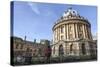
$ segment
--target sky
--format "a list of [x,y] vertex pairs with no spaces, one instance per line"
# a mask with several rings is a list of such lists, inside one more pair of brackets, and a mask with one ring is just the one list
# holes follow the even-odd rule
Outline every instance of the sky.
[[64,4],[59,4],[45,3],[31,2],[15,1],[14,0],[14,5],[12,5],[14,9],[13,12],[14,10],[13,15],[13,35],[19,37],[23,38],[23,40],[26,35],[27,38],[26,39],[30,41],[34,41],[34,39],[37,39],[38,42],[40,39],[45,39],[52,40],[53,36],[52,38],[53,31],[52,33],[52,28],[55,22],[63,15],[64,11],[65,11],[70,7],[75,10],[78,11],[79,14],[84,17],[88,19],[91,24],[91,30],[93,35],[96,35],[97,31],[97,7],[95,6],[88,6],[80,5]]

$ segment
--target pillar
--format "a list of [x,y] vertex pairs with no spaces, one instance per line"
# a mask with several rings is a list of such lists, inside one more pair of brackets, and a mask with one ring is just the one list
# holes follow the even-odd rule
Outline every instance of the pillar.
[[83,25],[83,32],[84,38],[86,38],[85,29],[85,25]]
[[75,24],[76,34],[76,38],[78,38],[78,29],[77,24]]

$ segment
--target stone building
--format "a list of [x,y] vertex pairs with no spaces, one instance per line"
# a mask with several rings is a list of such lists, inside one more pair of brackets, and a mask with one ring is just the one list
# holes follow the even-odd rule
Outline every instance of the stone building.
[[53,38],[52,53],[52,57],[57,57],[62,56],[66,57],[71,56],[89,56],[96,55],[96,51],[95,46],[96,45],[93,40],[92,37],[91,29],[91,25],[89,21],[87,21],[89,20],[80,15],[77,11],[72,9],[73,8],[69,8],[68,10],[64,12],[63,16],[59,19],[57,20],[52,29],[53,31]]
[[11,44],[12,48],[12,57],[14,58],[12,58],[15,63],[17,62],[22,63],[27,63],[25,62],[31,63],[32,60],[37,59],[37,60],[42,57],[43,58],[47,57],[46,56],[46,53],[49,53],[46,51],[47,49],[50,45],[50,41],[48,40],[43,40],[45,39],[40,40],[40,43],[36,42],[36,38],[33,42],[31,41],[27,41],[26,39],[22,40],[24,39],[17,37],[13,37],[11,38],[12,42],[12,46]]

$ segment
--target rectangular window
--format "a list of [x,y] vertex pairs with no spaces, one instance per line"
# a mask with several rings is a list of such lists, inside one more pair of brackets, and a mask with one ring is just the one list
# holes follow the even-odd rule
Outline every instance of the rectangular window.
[[16,49],[18,49],[19,45],[20,44],[16,44]]

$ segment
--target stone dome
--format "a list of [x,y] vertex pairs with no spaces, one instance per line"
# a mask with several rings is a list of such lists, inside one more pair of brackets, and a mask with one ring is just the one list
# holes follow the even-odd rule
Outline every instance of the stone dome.
[[64,12],[63,17],[74,16],[80,16],[77,11],[71,8],[68,9],[68,10]]
[[[65,21],[69,21],[76,20],[82,22],[80,21],[85,21],[82,23],[86,24],[85,23],[89,25],[90,26],[91,26],[87,18],[84,17],[79,14],[78,11],[75,10],[71,8],[68,8],[63,14],[55,23],[53,29],[57,24],[62,23]],[[65,22],[67,23],[71,23],[71,22]],[[77,22],[73,22],[72,23],[76,23]]]

